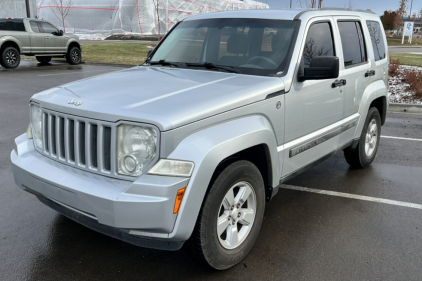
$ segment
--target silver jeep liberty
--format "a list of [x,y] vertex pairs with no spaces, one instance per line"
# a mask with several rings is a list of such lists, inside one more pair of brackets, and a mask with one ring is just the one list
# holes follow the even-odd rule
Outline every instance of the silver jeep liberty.
[[385,121],[388,104],[387,94],[388,56],[384,31],[379,18],[371,12],[340,9],[317,10],[247,10],[195,15],[180,22],[149,55],[145,63],[141,66],[68,84],[36,94],[30,99],[31,121],[27,132],[17,138],[11,156],[15,181],[20,188],[35,195],[42,202],[65,216],[99,232],[139,246],[158,249],[179,250],[183,245],[200,261],[216,269],[226,269],[238,263],[248,254],[257,238],[263,219],[265,204],[278,192],[279,185],[339,151],[343,151],[346,161],[353,167],[366,167],[374,160],[379,144],[381,127]]

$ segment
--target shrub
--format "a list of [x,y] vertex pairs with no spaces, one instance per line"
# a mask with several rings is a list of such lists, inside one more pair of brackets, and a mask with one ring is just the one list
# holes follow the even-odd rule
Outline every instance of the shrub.
[[399,72],[398,70],[401,63],[400,59],[398,57],[396,60],[392,59],[390,59],[389,71],[389,75],[392,76],[396,76],[400,73]]
[[410,89],[414,94],[416,96],[422,98],[422,71],[420,70],[407,70],[403,71],[403,77],[405,82],[409,84],[410,88]]

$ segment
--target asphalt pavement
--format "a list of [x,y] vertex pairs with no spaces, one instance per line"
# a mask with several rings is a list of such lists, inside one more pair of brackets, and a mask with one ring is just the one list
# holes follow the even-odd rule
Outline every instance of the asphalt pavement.
[[405,53],[418,54],[422,54],[422,46],[414,46],[410,47],[406,46],[389,46],[389,53]]
[[188,257],[184,251],[171,252],[143,249],[108,237],[86,228],[62,216],[40,203],[34,196],[19,189],[14,182],[10,164],[10,155],[15,137],[25,132],[29,122],[28,98],[35,93],[64,83],[122,69],[118,67],[91,65],[72,66],[59,62],[46,66],[42,66],[33,61],[23,61],[19,68],[12,70],[0,69],[0,272],[0,280],[325,280],[422,280],[422,115],[388,113],[377,156],[371,167],[359,170],[351,170],[340,153],[288,182],[266,207],[265,218],[258,240],[250,254],[239,264],[228,270],[220,272],[204,268]]

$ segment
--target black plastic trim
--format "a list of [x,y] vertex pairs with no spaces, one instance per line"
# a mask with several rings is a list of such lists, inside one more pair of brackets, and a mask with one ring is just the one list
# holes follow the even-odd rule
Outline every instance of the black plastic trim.
[[270,99],[278,96],[283,95],[285,94],[285,90],[280,90],[282,91],[278,91],[267,95],[265,99]]

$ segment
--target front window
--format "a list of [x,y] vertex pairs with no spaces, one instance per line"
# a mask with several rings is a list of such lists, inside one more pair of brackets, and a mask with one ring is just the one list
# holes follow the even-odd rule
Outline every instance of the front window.
[[205,66],[208,70],[229,71],[247,74],[266,76],[284,72],[291,58],[290,54],[298,25],[298,21],[255,19],[237,19],[214,19],[187,21],[181,22],[167,37],[157,49],[150,60],[150,64],[168,64],[180,67],[200,68]]

